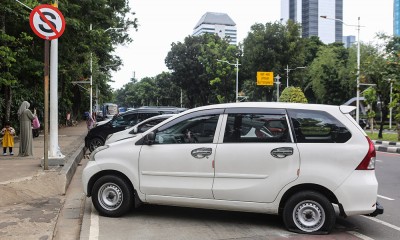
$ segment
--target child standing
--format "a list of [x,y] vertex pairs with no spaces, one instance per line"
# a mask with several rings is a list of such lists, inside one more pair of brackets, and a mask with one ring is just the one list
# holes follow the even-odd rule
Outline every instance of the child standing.
[[14,147],[14,141],[15,129],[11,127],[11,125],[9,121],[6,121],[4,127],[1,131],[1,135],[3,135],[2,145],[3,147],[3,155],[7,155],[7,153],[6,151],[8,146],[10,154],[10,155],[14,155],[12,148]]

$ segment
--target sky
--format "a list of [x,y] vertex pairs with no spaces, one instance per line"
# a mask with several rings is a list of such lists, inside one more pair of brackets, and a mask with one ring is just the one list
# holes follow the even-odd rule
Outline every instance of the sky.
[[[129,0],[131,9],[138,20],[139,26],[137,32],[133,29],[128,31],[133,42],[128,45],[118,46],[115,52],[123,61],[123,65],[120,70],[112,73],[112,79],[111,88],[118,89],[128,83],[133,76],[139,80],[145,77],[153,77],[164,71],[169,71],[165,64],[165,59],[171,48],[171,43],[183,42],[186,36],[191,35],[196,24],[206,12],[216,12],[227,13],[236,24],[238,42],[242,42],[254,23],[263,23],[279,21],[281,17],[281,0]],[[385,33],[391,35],[393,31],[393,0],[343,0],[343,21],[349,25],[357,25],[359,16],[361,25],[360,36],[361,41],[371,43],[376,41],[376,33]],[[356,27],[343,26],[343,35],[357,35]]]

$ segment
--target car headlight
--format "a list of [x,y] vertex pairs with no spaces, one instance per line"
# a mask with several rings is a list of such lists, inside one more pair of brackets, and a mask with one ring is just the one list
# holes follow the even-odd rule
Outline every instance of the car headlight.
[[107,145],[102,146],[98,147],[90,154],[89,161],[95,161],[95,156],[97,153],[106,149],[110,147]]

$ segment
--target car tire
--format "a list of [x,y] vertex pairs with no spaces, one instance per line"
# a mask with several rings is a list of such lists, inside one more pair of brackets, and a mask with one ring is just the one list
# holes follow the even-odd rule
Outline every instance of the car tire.
[[92,190],[92,201],[94,206],[100,215],[110,217],[117,217],[121,216],[129,211],[133,205],[134,201],[134,195],[133,190],[127,182],[119,177],[111,175],[107,175],[98,179],[95,183]]
[[331,202],[323,195],[314,191],[304,191],[295,194],[289,198],[284,207],[283,212],[283,220],[286,227],[289,231],[300,233],[327,234],[331,231],[334,226],[336,219],[336,215]]
[[92,152],[97,148],[104,145],[104,141],[100,138],[96,137],[92,139],[91,138],[89,145],[89,150]]

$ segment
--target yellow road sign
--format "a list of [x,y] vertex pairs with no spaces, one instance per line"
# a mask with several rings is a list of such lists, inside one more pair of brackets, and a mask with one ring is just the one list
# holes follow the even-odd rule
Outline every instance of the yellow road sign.
[[273,72],[257,72],[257,85],[272,86],[274,81]]

